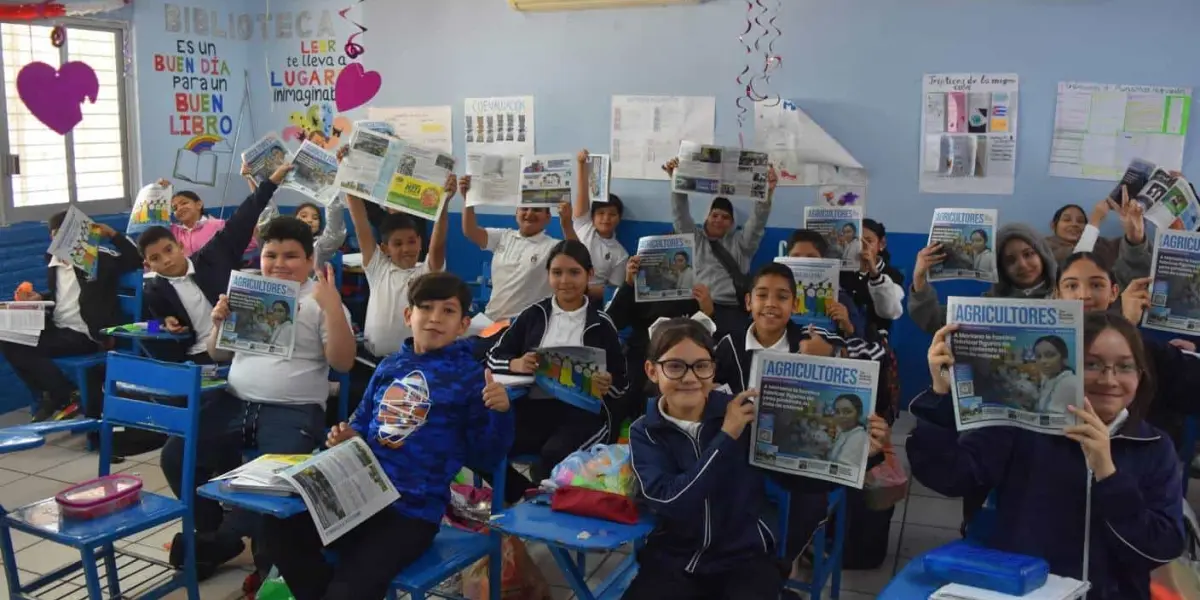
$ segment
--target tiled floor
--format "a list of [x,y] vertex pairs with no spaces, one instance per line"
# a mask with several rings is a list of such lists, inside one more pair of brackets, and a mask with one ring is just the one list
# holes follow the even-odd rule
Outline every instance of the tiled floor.
[[[873,598],[891,578],[895,570],[916,555],[957,538],[960,515],[959,501],[940,497],[915,483],[908,500],[898,506],[891,527],[888,556],[881,568],[871,571],[844,571],[841,598],[851,600]],[[96,456],[84,453],[82,437],[58,436],[41,448],[0,457],[0,505],[15,507],[50,496],[72,483],[77,483],[95,475]],[[17,533],[14,537],[18,564],[23,576],[43,574],[76,559],[78,554],[68,548]],[[244,556],[200,587],[202,598],[219,600],[240,598],[241,583],[249,568],[249,558]],[[133,457],[114,469],[140,475],[149,491],[170,494],[158,464],[158,452]],[[149,557],[165,560],[166,554],[163,544],[169,541],[178,525],[169,525],[126,541],[128,549]],[[551,585],[555,600],[572,598],[546,548],[534,545],[529,551]],[[600,581],[623,556],[597,556],[588,562],[592,580]],[[894,441],[901,446],[911,425],[911,417],[906,416],[895,427]],[[0,414],[0,427],[26,421],[27,413]],[[6,594],[0,577],[0,598]],[[169,598],[184,598],[185,594],[179,592]]]

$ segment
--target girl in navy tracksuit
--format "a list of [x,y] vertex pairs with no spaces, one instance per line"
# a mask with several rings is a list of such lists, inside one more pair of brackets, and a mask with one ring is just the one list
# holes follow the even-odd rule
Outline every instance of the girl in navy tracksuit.
[[550,285],[555,294],[525,308],[487,354],[487,366],[497,374],[531,375],[538,369],[536,349],[546,347],[583,346],[605,350],[607,372],[592,377],[603,399],[597,414],[556,399],[545,391],[535,388],[515,405],[516,433],[510,456],[538,455],[539,459],[531,468],[532,481],[510,467],[505,492],[507,502],[519,501],[525,491],[548,477],[552,469],[572,452],[607,441],[612,424],[608,403],[620,401],[627,389],[626,365],[617,330],[612,321],[599,305],[589,302],[586,291],[593,271],[590,253],[582,243],[571,240],[558,243],[551,251],[546,263]]
[[1184,549],[1180,464],[1168,437],[1142,420],[1155,394],[1147,360],[1137,328],[1120,316],[1106,312],[1091,312],[1084,317],[1084,391],[1088,400],[1084,409],[1074,410],[1079,423],[1065,428],[1063,436],[1036,433],[1014,427],[993,427],[957,434],[946,374],[954,361],[945,340],[953,325],[938,330],[928,354],[934,387],[914,400],[910,408],[919,421],[906,446],[915,479],[934,490],[953,498],[982,484],[995,487],[997,494],[997,524],[986,545],[996,549],[1044,558],[1056,575],[1082,579],[1086,513],[1090,496],[1089,598],[1096,600],[1137,600],[1150,598],[1150,571],[1178,557]]

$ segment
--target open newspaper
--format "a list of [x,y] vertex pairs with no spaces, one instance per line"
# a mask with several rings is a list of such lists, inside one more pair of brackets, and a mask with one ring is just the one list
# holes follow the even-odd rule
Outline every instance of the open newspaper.
[[1083,407],[1082,365],[1083,339],[1083,309],[1081,301],[949,297],[947,322],[960,324],[949,340],[954,359],[950,378],[958,429],[967,430],[996,425],[1013,425],[1038,432],[1062,435],[1064,426],[1075,423],[1075,417],[1066,411],[1068,406]]
[[928,275],[929,281],[938,281],[962,279],[990,282],[998,281],[996,266],[995,232],[998,215],[996,209],[968,209],[940,208],[935,210],[929,235],[928,244],[940,243],[945,260],[930,267]]
[[0,341],[9,342],[36,348],[45,325],[46,313],[54,308],[54,302],[48,301],[12,301],[10,302],[0,302]]
[[823,258],[804,258],[778,257],[774,260],[790,268],[796,281],[795,300],[792,321],[804,326],[811,325],[832,330],[837,330],[829,312],[832,304],[838,300],[840,289],[840,275],[841,261]]
[[534,155],[521,157],[521,193],[520,207],[556,207],[563,203],[570,203],[572,199],[572,186],[575,180],[576,158],[570,155]]
[[534,377],[536,384],[559,400],[593,413],[600,413],[603,396],[594,379],[596,375],[607,372],[606,357],[604,350],[583,346],[545,347],[537,349],[538,359],[538,368]]
[[1184,177],[1174,175],[1164,168],[1156,167],[1149,177],[1147,182],[1137,195],[1137,200],[1144,208],[1144,219],[1160,230],[1167,229],[1194,231],[1200,228],[1200,207],[1191,184]]
[[453,156],[431,149],[419,147],[411,143],[374,130],[361,120],[356,125],[349,142],[349,150],[343,159],[337,178],[338,189],[391,209],[429,220],[435,220],[444,208],[446,178],[454,171],[455,163]]
[[232,491],[284,496],[296,494],[294,487],[281,477],[279,473],[313,458],[313,454],[264,454],[228,472],[213,479],[213,481],[220,481]]
[[768,193],[768,172],[770,167],[767,153],[728,147],[722,147],[685,141],[680,143],[679,162],[672,176],[672,192],[741,198],[765,201]]
[[242,160],[249,170],[251,177],[257,181],[267,178],[286,162],[288,153],[287,148],[275,133],[271,132],[256,142],[242,153]]
[[867,468],[870,440],[868,418],[875,410],[879,364],[871,361],[761,351],[754,354],[751,369],[751,386],[759,391],[755,419],[752,424],[753,444],[750,459],[752,465],[792,474],[830,481],[861,489]]
[[222,324],[216,347],[221,350],[251,353],[291,358],[294,347],[294,331],[300,283],[271,278],[257,274],[245,272],[233,272],[230,278],[227,295],[231,315]]
[[1150,162],[1136,158],[1131,161],[1121,180],[1110,193],[1108,199],[1118,207],[1123,200],[1122,187],[1125,187],[1130,198],[1135,198],[1146,185],[1157,166]]
[[489,205],[498,206],[519,206],[522,201],[522,190],[521,155],[495,155],[475,153],[468,153],[467,158],[466,174],[471,177],[471,186],[464,200],[467,206]]
[[639,238],[637,256],[641,259],[635,285],[635,302],[669,301],[692,298],[695,283],[694,264],[694,236],[687,234],[651,236]]
[[73,205],[68,208],[65,217],[46,252],[85,272],[89,280],[95,278],[99,261],[99,245],[102,237],[98,225],[78,208]]
[[141,188],[136,197],[130,215],[126,230],[126,234],[132,237],[137,235],[154,226],[170,227],[171,221],[171,200],[173,196],[173,186],[161,186],[156,183],[152,183]]
[[839,260],[843,271],[857,271],[860,265],[861,243],[860,237],[862,226],[863,210],[861,206],[834,207],[816,207],[810,206],[804,208],[804,228],[811,230],[825,237],[829,247],[824,257]]
[[1200,233],[1159,230],[1156,235],[1151,270],[1151,296],[1150,305],[1143,315],[1143,323],[1145,327],[1178,333],[1193,335],[1200,331]]
[[589,154],[587,165],[588,173],[588,190],[589,198],[592,203],[599,202],[608,202],[609,198],[610,168],[610,156],[606,154]]
[[280,187],[296,191],[326,206],[337,196],[336,180],[338,171],[338,162],[335,154],[311,142],[305,140],[291,159],[293,167],[284,178]]

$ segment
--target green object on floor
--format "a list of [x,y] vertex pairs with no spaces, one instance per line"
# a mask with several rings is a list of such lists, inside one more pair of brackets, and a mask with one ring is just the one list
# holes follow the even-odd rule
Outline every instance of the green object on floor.
[[275,576],[264,581],[255,596],[256,600],[296,600],[281,577]]

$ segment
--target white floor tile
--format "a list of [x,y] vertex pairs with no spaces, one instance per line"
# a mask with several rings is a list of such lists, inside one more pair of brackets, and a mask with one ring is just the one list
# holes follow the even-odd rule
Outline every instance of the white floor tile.
[[125,468],[123,472],[136,476],[142,480],[143,484],[143,490],[157,493],[164,488],[168,487],[167,480],[160,467],[157,463],[152,464],[148,463],[132,463],[128,462],[120,465]]
[[6,413],[0,414],[0,428],[26,424],[30,422],[32,414],[28,409],[19,409]]
[[926,526],[913,523],[909,523],[904,526],[903,535],[899,542],[898,554],[903,558],[913,558],[936,548],[961,539],[958,528],[952,529]]
[[[39,476],[71,484],[77,484],[97,477],[99,464],[99,458],[97,454],[88,454],[39,473]],[[129,463],[122,463],[115,465],[111,465],[110,473],[119,473],[129,468]]]
[[[907,512],[907,523],[958,530],[962,521],[962,503],[960,498],[953,499],[934,497],[911,496],[904,502],[908,505]],[[898,506],[897,513],[903,514],[903,508]]]
[[28,474],[36,474],[86,456],[85,452],[78,450],[51,445],[47,445],[29,450],[10,454],[0,457],[0,468],[7,469]]
[[[244,571],[233,569],[223,569],[213,577],[201,583],[199,589],[201,598],[208,600],[228,600],[241,599],[243,595],[241,587],[246,575]],[[164,600],[186,600],[187,596],[186,590],[179,589],[164,597]]]
[[2,486],[22,478],[26,476],[26,474],[6,469],[0,469],[0,486]]
[[51,497],[70,486],[69,484],[36,476],[28,476],[0,487],[0,504],[10,510],[41,500]]
[[41,541],[17,552],[16,558],[17,565],[20,569],[39,574],[45,574],[73,562],[80,560],[80,554],[78,550],[49,541]]
[[129,461],[151,464],[157,466],[160,464],[160,460],[161,448],[144,453],[125,458]]

